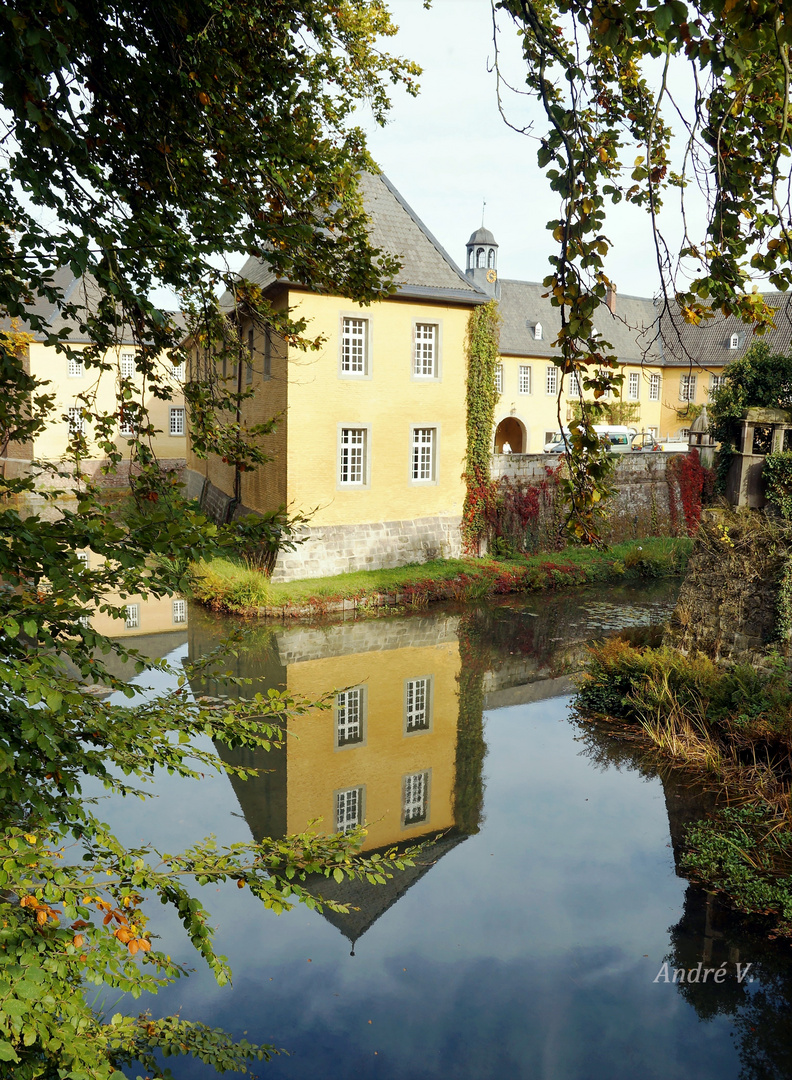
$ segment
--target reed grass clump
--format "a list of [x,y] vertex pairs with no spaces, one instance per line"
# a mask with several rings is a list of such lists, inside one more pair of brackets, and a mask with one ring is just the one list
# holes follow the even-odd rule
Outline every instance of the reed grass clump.
[[191,564],[190,591],[194,598],[217,610],[232,609],[243,613],[247,610],[257,609],[268,605],[270,594],[269,579],[264,571],[250,566],[241,560],[230,558],[215,558]]
[[607,718],[627,735],[653,748],[657,754],[717,785],[732,804],[719,810],[712,817],[689,826],[680,870],[713,891],[724,892],[741,912],[769,918],[772,933],[792,937],[792,688],[789,669],[779,656],[761,670],[746,664],[719,665],[702,654],[690,656],[670,648],[637,648],[617,638],[593,647],[580,681],[576,703],[579,715]]

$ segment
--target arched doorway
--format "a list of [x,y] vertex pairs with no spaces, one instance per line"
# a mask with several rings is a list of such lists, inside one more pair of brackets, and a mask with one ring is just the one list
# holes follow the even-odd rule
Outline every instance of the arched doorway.
[[499,454],[504,453],[504,446],[508,445],[508,452],[519,454],[525,453],[526,440],[525,435],[525,430],[521,422],[513,416],[505,417],[496,427],[494,442],[494,453]]

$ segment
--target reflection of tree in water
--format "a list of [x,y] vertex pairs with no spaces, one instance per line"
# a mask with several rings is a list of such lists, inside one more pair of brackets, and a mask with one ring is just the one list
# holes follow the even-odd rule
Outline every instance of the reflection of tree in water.
[[[789,1080],[792,1076],[792,960],[789,944],[767,940],[756,927],[743,921],[715,897],[691,885],[687,890],[682,918],[671,930],[671,948],[668,959],[670,969],[695,967],[701,959],[706,961],[706,967],[716,967],[726,961],[728,976],[722,986],[710,982],[677,985],[677,990],[693,1007],[700,1018],[705,1020],[721,1013],[733,1017],[741,1065],[740,1080]],[[748,977],[738,984],[734,969],[737,962],[752,965]]]
[[[740,1080],[792,1080],[792,950],[788,942],[768,940],[759,923],[743,918],[718,897],[690,884],[686,890],[682,917],[669,929],[670,947],[667,957],[670,980],[677,968],[688,972],[701,963],[703,968],[716,969],[725,963],[727,974],[723,983],[705,982],[675,983],[676,992],[694,1008],[699,1018],[707,1021],[719,1015],[732,1017],[741,1065]],[[629,768],[648,778],[658,777],[663,784],[675,862],[678,867],[686,827],[710,813],[716,807],[717,793],[693,781],[683,771],[670,768],[637,744],[614,737],[597,724],[581,725],[580,741],[585,755],[599,768]],[[752,964],[747,978],[738,982],[736,964]]]

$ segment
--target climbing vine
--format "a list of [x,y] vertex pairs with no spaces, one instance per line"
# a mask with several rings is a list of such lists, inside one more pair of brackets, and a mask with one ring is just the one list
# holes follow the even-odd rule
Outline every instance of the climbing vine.
[[501,319],[497,302],[493,300],[471,312],[468,325],[467,346],[467,396],[466,427],[467,438],[465,479],[466,489],[463,511],[462,531],[464,548],[469,553],[479,553],[495,497],[495,486],[490,477],[491,440],[497,394],[495,387],[495,369],[499,355],[499,334]]
[[761,477],[764,481],[766,498],[780,513],[782,517],[788,520],[792,519],[792,453],[782,453],[768,454],[765,459]]
[[714,471],[702,466],[697,449],[693,448],[688,453],[676,455],[669,461],[666,474],[669,488],[669,508],[673,531],[678,534],[679,520],[679,509],[674,488],[674,482],[678,487],[685,528],[688,535],[693,536],[697,532],[701,516],[703,501],[712,494],[715,478]]

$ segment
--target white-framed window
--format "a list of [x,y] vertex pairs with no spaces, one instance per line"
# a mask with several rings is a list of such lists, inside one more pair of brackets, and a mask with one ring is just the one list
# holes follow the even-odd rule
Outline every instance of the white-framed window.
[[678,434],[678,438],[682,440],[688,439],[690,434],[690,428],[681,428]]
[[521,394],[531,394],[532,390],[531,381],[531,367],[528,365],[519,365],[518,382],[518,392]]
[[182,407],[170,407],[169,434],[172,436],[185,436],[185,409]]
[[495,365],[494,373],[495,389],[496,393],[501,394],[503,393],[503,365],[500,364]]
[[402,789],[402,826],[406,827],[426,821],[428,816],[429,792],[429,775],[428,771],[404,775]]
[[739,347],[739,333],[734,333],[730,336],[729,345],[729,349],[734,350]]
[[722,375],[711,375],[709,391],[710,395],[714,395],[717,391],[725,385],[726,379],[726,375],[720,374]]
[[628,373],[628,399],[634,401],[639,400],[640,392],[640,373],[634,371]]
[[82,408],[78,406],[72,406],[67,409],[69,432],[72,434],[83,434],[85,431],[85,420],[82,414]]
[[411,462],[410,476],[413,482],[433,482],[436,478],[437,429],[432,427],[414,427],[412,431]]
[[187,602],[183,599],[172,599],[172,622],[174,625],[187,623]]
[[541,323],[537,322],[534,327],[534,332],[533,330],[535,340],[542,340],[543,336],[543,328]]
[[121,414],[120,414],[119,427],[120,434],[124,436],[134,436],[136,433],[136,426],[132,418],[122,410]]
[[76,557],[83,567],[87,569],[90,564],[90,556],[88,551],[81,551],[76,553]]
[[486,264],[486,255],[484,247],[477,249],[476,256],[476,268],[485,268]]
[[67,365],[67,373],[69,378],[82,378],[84,375],[84,368],[83,359],[73,356],[68,358]]
[[139,628],[140,624],[140,605],[136,603],[126,605],[125,626],[128,629],[132,629]]
[[119,366],[121,376],[125,378],[133,378],[136,372],[136,354],[133,352],[122,352],[120,356]]
[[359,745],[364,742],[365,706],[366,702],[365,687],[359,686],[337,693],[335,697],[334,709],[336,725],[336,747],[340,748],[352,745]]
[[649,401],[660,401],[661,381],[661,376],[657,373],[652,373],[649,378]]
[[346,833],[362,824],[363,804],[363,797],[364,789],[360,787],[354,787],[335,792],[335,823],[337,832]]
[[558,392],[558,381],[559,369],[555,365],[547,366],[546,373],[546,394],[555,396]]
[[341,427],[339,439],[339,468],[338,481],[341,486],[365,486],[368,481],[368,429],[364,427]]
[[570,372],[567,377],[568,379],[568,397],[577,398],[579,399],[582,396],[580,382],[576,372]]
[[368,319],[344,316],[342,320],[341,349],[341,374],[364,376],[368,374],[369,365],[368,356]]
[[83,615],[78,617],[77,621],[80,626],[85,629],[89,629],[91,625],[91,617],[88,615]]
[[[598,374],[601,378],[606,379],[612,377],[615,373],[610,369],[605,368],[599,370]],[[613,395],[613,388],[609,386],[603,391],[602,400],[610,400]]]
[[694,402],[696,395],[696,385],[697,377],[693,375],[681,375],[680,380],[679,401]]
[[439,348],[439,326],[435,323],[423,323],[415,322],[414,327],[413,354],[413,374],[416,378],[437,379],[439,372],[438,360]]
[[171,363],[170,369],[171,377],[178,382],[183,382],[185,377],[185,365],[184,360],[175,364]]
[[431,721],[431,676],[421,678],[405,680],[405,697],[404,701],[405,715],[405,733],[409,733],[429,730]]

